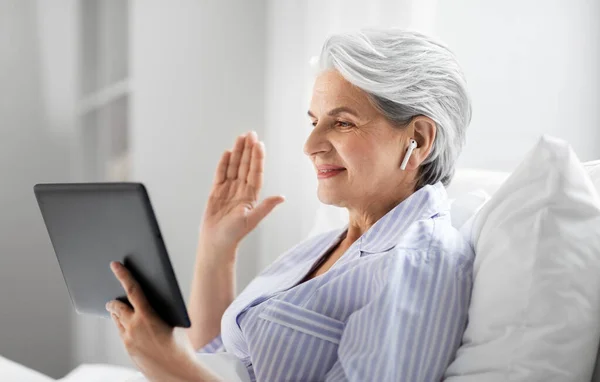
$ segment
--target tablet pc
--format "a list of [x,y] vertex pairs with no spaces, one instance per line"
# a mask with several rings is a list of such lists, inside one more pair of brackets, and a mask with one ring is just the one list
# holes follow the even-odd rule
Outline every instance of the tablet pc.
[[121,285],[109,267],[110,261],[118,261],[125,265],[139,283],[150,304],[161,318],[172,327],[191,327],[185,304],[164,243],[146,188],[140,183],[119,182],[115,183],[47,183],[34,185],[34,192],[74,308],[80,314],[89,314],[111,318],[104,305],[109,301],[117,299],[131,306]]

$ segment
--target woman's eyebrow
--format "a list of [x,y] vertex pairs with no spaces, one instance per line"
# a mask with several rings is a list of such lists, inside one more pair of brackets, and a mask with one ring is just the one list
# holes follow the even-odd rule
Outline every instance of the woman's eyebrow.
[[[345,112],[354,115],[355,117],[359,117],[357,112],[350,108],[343,106],[341,107],[337,107],[331,110],[327,113],[329,116],[333,116],[340,113]],[[316,118],[313,113],[309,110],[307,114],[312,118]]]

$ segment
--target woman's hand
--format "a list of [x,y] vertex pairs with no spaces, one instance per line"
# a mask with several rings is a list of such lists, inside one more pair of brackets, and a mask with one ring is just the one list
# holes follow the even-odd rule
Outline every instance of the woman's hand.
[[111,314],[113,320],[117,327],[121,338],[129,355],[137,367],[149,381],[193,381],[216,380],[217,378],[204,369],[196,360],[193,349],[186,335],[176,331],[159,318],[149,304],[139,285],[128,270],[121,264],[117,262],[111,262],[111,269],[123,287],[133,308],[118,300],[113,300],[106,304],[106,308]]
[[226,251],[237,246],[242,239],[257,226],[262,219],[272,211],[274,207],[285,200],[282,196],[270,197],[257,204],[263,181],[265,151],[263,142],[258,142],[256,133],[252,132],[237,138],[233,150],[229,150],[224,153],[218,165],[212,189],[205,210],[201,227],[200,238],[203,243],[216,250],[215,252]]

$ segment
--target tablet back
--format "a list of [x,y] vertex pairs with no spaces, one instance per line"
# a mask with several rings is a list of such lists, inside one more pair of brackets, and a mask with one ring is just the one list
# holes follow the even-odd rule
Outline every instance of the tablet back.
[[34,191],[73,304],[77,312],[109,317],[104,305],[110,300],[118,299],[129,304],[123,289],[109,267],[110,261],[119,261],[125,265],[140,284],[152,307],[165,322],[172,326],[189,327],[190,323],[186,308],[173,270],[145,187],[139,183],[56,183],[34,185]]

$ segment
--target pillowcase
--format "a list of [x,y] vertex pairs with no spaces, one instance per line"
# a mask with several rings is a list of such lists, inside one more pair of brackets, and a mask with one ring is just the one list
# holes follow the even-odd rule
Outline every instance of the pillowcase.
[[544,136],[525,159],[474,217],[471,234],[471,242],[475,250],[474,281],[467,328],[455,359],[446,371],[446,382],[554,381],[589,381],[593,370],[600,333],[600,198],[585,170],[568,144],[560,140]]

